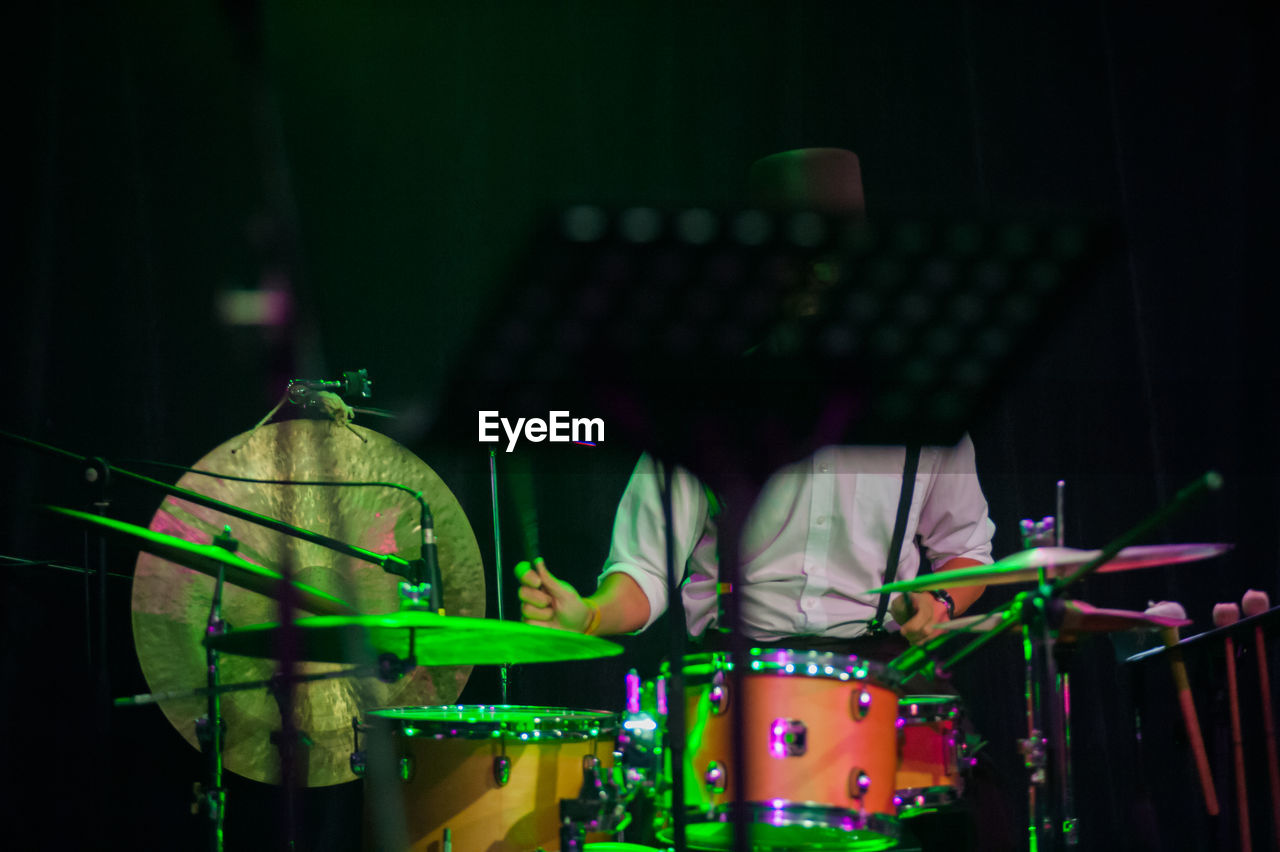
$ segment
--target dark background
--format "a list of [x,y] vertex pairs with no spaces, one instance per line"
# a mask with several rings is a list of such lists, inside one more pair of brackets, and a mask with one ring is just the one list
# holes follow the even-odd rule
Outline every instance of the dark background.
[[[1017,520],[1053,513],[1054,482],[1067,481],[1067,544],[1099,548],[1211,467],[1227,485],[1150,540],[1234,542],[1234,552],[1212,562],[1092,578],[1078,595],[1096,605],[1142,610],[1150,599],[1181,600],[1199,631],[1210,627],[1212,605],[1256,587],[1277,597],[1277,349],[1271,305],[1276,263],[1276,11],[1270,4],[1226,2],[1209,11],[1139,11],[1120,3],[549,2],[56,4],[7,13],[3,342],[8,405],[0,426],[81,453],[189,464],[254,423],[276,402],[289,375],[324,377],[365,366],[376,382],[375,404],[399,413],[397,421],[362,422],[403,442],[445,478],[466,510],[485,556],[490,616],[497,612],[486,450],[430,438],[428,414],[471,421],[474,411],[435,411],[457,355],[544,210],[566,202],[739,205],[750,161],[785,148],[831,144],[860,153],[869,208],[989,216],[1100,217],[1117,224],[1124,238],[971,430],[1002,556],[1018,550]],[[192,848],[202,837],[185,804],[201,761],[156,710],[101,712],[92,662],[105,650],[111,695],[146,691],[130,644],[128,579],[108,581],[106,649],[85,634],[93,597],[79,575],[46,567],[4,566],[0,762],[5,768],[4,821],[46,848]],[[1191,656],[1192,671],[1224,812],[1205,818],[1164,665],[1120,666],[1106,638],[1080,649],[1073,692],[1078,813],[1086,849],[1226,848],[1236,836],[1219,649]],[[560,574],[587,591],[606,552],[612,513],[638,448],[612,443],[536,459],[544,550]],[[73,467],[0,444],[5,489],[0,554],[82,565],[84,535],[31,510],[40,501],[79,506],[91,499]],[[664,654],[664,622],[606,662],[517,667],[512,703],[619,709],[626,668],[653,675]],[[1020,652],[1011,642],[989,650],[958,674],[1005,781],[1011,808],[1024,807],[1015,739],[1022,732]],[[309,791],[303,803],[303,848],[344,849],[358,843],[360,789],[357,784]],[[287,282],[298,312],[287,335],[226,327],[214,309],[220,291],[262,287]],[[227,829],[228,849],[277,848],[276,790],[232,778]],[[1256,844],[1268,834],[1255,668],[1251,654],[1240,661]],[[126,485],[112,492],[114,516],[146,524],[160,497]],[[476,669],[459,701],[496,703],[496,673]],[[110,568],[128,576],[136,554],[113,547]],[[1008,600],[1011,590],[990,589],[980,609]]]

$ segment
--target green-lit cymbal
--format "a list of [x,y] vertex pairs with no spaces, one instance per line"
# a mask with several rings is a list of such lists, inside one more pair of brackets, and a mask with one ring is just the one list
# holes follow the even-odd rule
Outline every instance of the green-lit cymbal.
[[[1016,553],[991,565],[937,572],[871,589],[868,594],[935,590],[984,585],[999,585],[1037,582],[1042,570],[1047,580],[1053,580],[1068,575],[1081,566],[1101,555],[1102,550],[1085,550],[1062,547],[1040,547]],[[1117,555],[1097,569],[1098,574],[1202,560],[1219,555],[1231,549],[1232,545],[1220,543],[1149,545],[1128,547],[1119,551]]]
[[[315,662],[344,663],[371,663],[384,653],[425,666],[518,664],[586,659],[617,655],[623,650],[620,645],[604,639],[521,622],[442,615],[430,612],[408,610],[379,615],[315,616],[296,620],[298,658]],[[220,652],[253,657],[278,657],[284,636],[281,625],[272,623],[242,627],[205,641]]]
[[[122,521],[85,512],[49,505],[48,510],[74,519],[98,530],[130,541],[140,550],[213,577],[221,570],[226,583],[273,598],[278,596],[283,578],[280,573],[249,561],[219,545],[198,543]],[[294,583],[299,605],[308,612],[324,614],[349,614],[357,612],[352,606],[335,596],[305,584]]]

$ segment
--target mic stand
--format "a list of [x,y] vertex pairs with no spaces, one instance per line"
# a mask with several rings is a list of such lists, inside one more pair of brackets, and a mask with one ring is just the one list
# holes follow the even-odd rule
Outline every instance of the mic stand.
[[[500,621],[505,620],[504,605],[504,583],[503,579],[505,571],[502,555],[500,514],[495,451],[491,448],[489,452],[489,466],[493,520],[497,606],[497,614]],[[501,704],[505,706],[508,702],[508,690],[509,664],[505,662],[499,666],[500,674]]]
[[77,464],[86,464],[101,472],[95,475],[105,478],[112,476],[123,477],[161,491],[167,494],[320,546],[343,555],[376,565],[390,573],[410,578],[412,567],[408,560],[394,554],[379,554],[319,533],[297,527],[280,520],[251,511],[220,500],[112,465],[101,459],[93,459],[15,434],[0,430],[0,439],[4,439]]
[[[94,534],[86,530],[84,540],[84,557],[86,570],[96,575],[96,593],[90,594],[90,579],[87,573],[84,579],[85,603],[85,635],[87,663],[93,672],[96,690],[95,725],[97,736],[95,775],[100,791],[108,790],[108,768],[111,763],[110,677],[108,647],[108,612],[107,593],[108,562],[106,536],[101,532]],[[92,490],[91,511],[101,516],[106,514],[110,504],[109,488],[111,484],[110,466],[103,458],[84,458],[83,478]],[[95,796],[95,818],[100,824],[104,815],[105,801]]]

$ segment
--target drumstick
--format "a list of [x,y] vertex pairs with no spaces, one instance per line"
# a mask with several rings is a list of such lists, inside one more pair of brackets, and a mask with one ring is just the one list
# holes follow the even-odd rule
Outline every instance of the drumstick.
[[[1229,634],[1224,637],[1224,647],[1228,689],[1233,757],[1236,781],[1236,791],[1237,807],[1240,824],[1240,839],[1242,852],[1251,852],[1251,842],[1241,725],[1240,720],[1234,642]],[[1237,622],[1240,617],[1239,607],[1234,603],[1218,603],[1213,610],[1213,620],[1215,627],[1225,627]]]
[[531,464],[528,458],[517,453],[511,455],[508,461],[507,483],[508,491],[520,530],[525,559],[531,563],[542,555],[540,545],[536,502],[534,494],[533,479]]
[[[1277,758],[1277,743],[1271,698],[1267,654],[1262,625],[1255,622],[1254,630],[1257,649],[1257,660],[1262,707],[1264,732],[1266,742],[1273,825],[1278,841],[1280,841],[1280,762]],[[1262,614],[1270,608],[1269,597],[1264,591],[1248,590],[1243,597],[1242,609],[1245,616],[1249,617]]]
[[[1162,641],[1168,651],[1172,675],[1178,695],[1181,710],[1195,762],[1207,812],[1210,816],[1217,816],[1220,811],[1206,752],[1184,662],[1179,647],[1179,630],[1176,626],[1161,629]],[[1148,608],[1145,613],[1186,619],[1184,607],[1175,602],[1161,602]]]

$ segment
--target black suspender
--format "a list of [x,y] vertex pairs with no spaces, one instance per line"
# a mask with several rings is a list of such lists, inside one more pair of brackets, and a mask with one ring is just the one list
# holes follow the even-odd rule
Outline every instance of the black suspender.
[[[907,447],[901,487],[894,527],[889,547],[882,586],[894,582],[901,553],[907,522],[911,507],[921,450],[919,445]],[[869,624],[867,633],[872,634],[883,632],[883,625],[890,599],[889,592],[880,594],[874,619]]]

